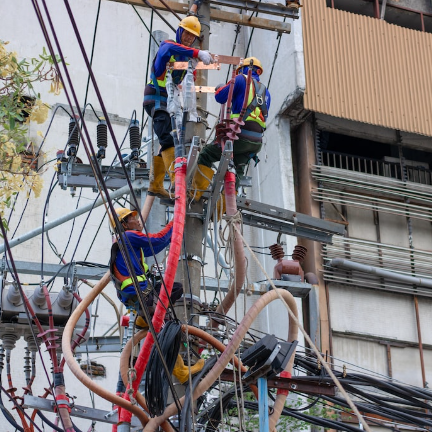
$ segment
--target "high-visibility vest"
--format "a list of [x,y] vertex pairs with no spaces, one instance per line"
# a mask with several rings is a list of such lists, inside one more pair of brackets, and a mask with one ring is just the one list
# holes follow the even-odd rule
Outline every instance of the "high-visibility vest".
[[[133,285],[133,278],[129,276],[125,276],[121,274],[118,270],[115,265],[115,261],[119,248],[118,244],[116,243],[112,245],[111,256],[111,260],[110,264],[111,274],[116,288],[121,291],[130,286]],[[147,280],[146,274],[148,273],[149,268],[145,261],[144,253],[142,249],[140,249],[141,261],[141,266],[145,273],[140,275],[135,276],[138,282],[143,282]]]
[[[256,121],[264,130],[266,127],[266,123],[265,123],[267,111],[267,107],[265,99],[266,92],[265,90],[265,86],[254,79],[252,79],[252,85],[250,86],[246,110],[243,121]],[[238,118],[240,115],[240,113],[233,114],[232,112],[231,118]],[[247,79],[246,75],[242,75],[246,78]]]
[[[149,84],[150,84],[154,85],[156,89],[156,85],[155,83],[156,81],[158,87],[161,88],[165,88],[166,86],[167,72],[166,69],[163,75],[163,79],[157,79],[157,77],[155,77],[154,73],[152,70],[151,77]],[[179,81],[180,83],[183,79],[187,71],[185,70],[181,73]],[[169,63],[173,63],[177,61],[174,56],[171,56]]]

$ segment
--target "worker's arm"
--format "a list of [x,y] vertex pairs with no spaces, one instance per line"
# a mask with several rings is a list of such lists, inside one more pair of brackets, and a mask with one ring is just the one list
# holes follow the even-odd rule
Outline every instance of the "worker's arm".
[[266,100],[267,109],[269,112],[271,101],[271,96],[268,90],[266,88],[266,96],[265,100]]
[[157,78],[163,75],[166,69],[166,64],[170,61],[171,56],[176,55],[192,58],[198,58],[199,50],[194,48],[190,48],[172,41],[163,41],[160,45],[154,63],[154,71]]
[[[233,92],[233,98],[235,98],[239,95],[244,95],[246,87],[245,85],[246,81],[243,75],[237,75],[235,79],[234,87]],[[228,98],[230,83],[228,82],[227,84],[221,87],[217,90],[215,94],[215,98],[218,103],[223,104],[227,102]]]
[[170,243],[172,234],[173,221],[172,221],[164,227],[160,232],[152,234],[149,232],[148,236],[141,232],[137,231],[127,231],[126,233],[129,241],[133,247],[137,247],[142,249],[145,257],[152,256],[154,251],[155,255],[160,252]]

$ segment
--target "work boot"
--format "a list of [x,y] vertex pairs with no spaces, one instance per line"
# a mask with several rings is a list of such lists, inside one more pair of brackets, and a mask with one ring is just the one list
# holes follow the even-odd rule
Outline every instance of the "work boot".
[[153,180],[150,184],[148,190],[148,195],[152,196],[156,196],[160,198],[170,198],[169,193],[164,189],[163,184],[165,176],[165,165],[162,156],[154,156],[152,166],[153,176]]
[[142,329],[148,329],[149,327],[147,323],[144,319],[144,318],[138,315],[135,320],[135,326],[136,328],[141,330]]
[[[184,363],[183,358],[178,354],[176,362],[172,374],[178,379],[181,384],[185,383],[188,379],[189,375],[189,369]],[[192,376],[202,370],[205,362],[204,359],[199,359],[196,364],[190,367],[190,372]]]
[[195,201],[199,201],[199,200],[208,187],[214,175],[213,169],[205,165],[199,164],[192,181],[192,189],[190,195]]
[[161,152],[162,157],[165,168],[170,178],[171,182],[171,190],[175,190],[175,174],[174,167],[175,155],[175,151],[174,147],[171,147]]

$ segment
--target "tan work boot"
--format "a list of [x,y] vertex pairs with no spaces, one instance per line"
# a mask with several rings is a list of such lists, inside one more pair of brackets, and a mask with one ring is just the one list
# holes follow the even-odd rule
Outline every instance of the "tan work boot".
[[199,201],[205,191],[208,187],[214,175],[213,169],[199,163],[196,171],[192,181],[192,189],[190,195],[195,201]]
[[170,178],[171,182],[171,189],[174,190],[175,188],[175,174],[174,167],[175,155],[175,151],[174,147],[171,147],[161,152],[162,157],[165,168]]
[[148,195],[152,196],[156,196],[160,198],[170,198],[169,193],[164,189],[163,184],[165,176],[166,171],[164,162],[162,156],[154,156],[153,159],[152,167],[154,180],[150,184],[148,190]]
[[[178,354],[176,362],[172,374],[178,379],[181,384],[185,383],[188,379],[189,375],[189,369],[184,363],[183,358]],[[190,367],[190,372],[192,376],[202,370],[205,362],[204,359],[199,359],[196,364]]]

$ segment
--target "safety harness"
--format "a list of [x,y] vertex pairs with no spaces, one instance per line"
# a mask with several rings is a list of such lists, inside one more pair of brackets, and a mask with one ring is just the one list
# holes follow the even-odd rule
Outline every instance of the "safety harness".
[[[256,121],[264,130],[266,127],[265,119],[266,121],[268,114],[267,105],[265,100],[266,94],[266,86],[253,78],[252,79],[253,86],[250,87],[248,98],[248,104],[243,118],[245,122],[246,121]],[[231,118],[237,118],[240,116],[240,112],[236,114],[231,114]],[[244,75],[245,79],[248,78]]]
[[[167,97],[162,95],[161,94],[161,89],[166,87],[167,72],[166,69],[162,80],[156,78],[154,70],[154,65],[157,55],[157,53],[152,63],[151,74],[150,73],[151,80],[147,83],[153,85],[155,89],[156,93],[154,95],[150,95],[144,96],[144,101],[150,100],[155,102],[155,106],[152,110],[152,116],[156,110],[166,110],[166,106],[162,106],[161,102],[167,103]],[[187,71],[183,71],[179,78],[178,83],[182,81]],[[169,63],[172,63],[176,62],[174,55],[170,57]]]

